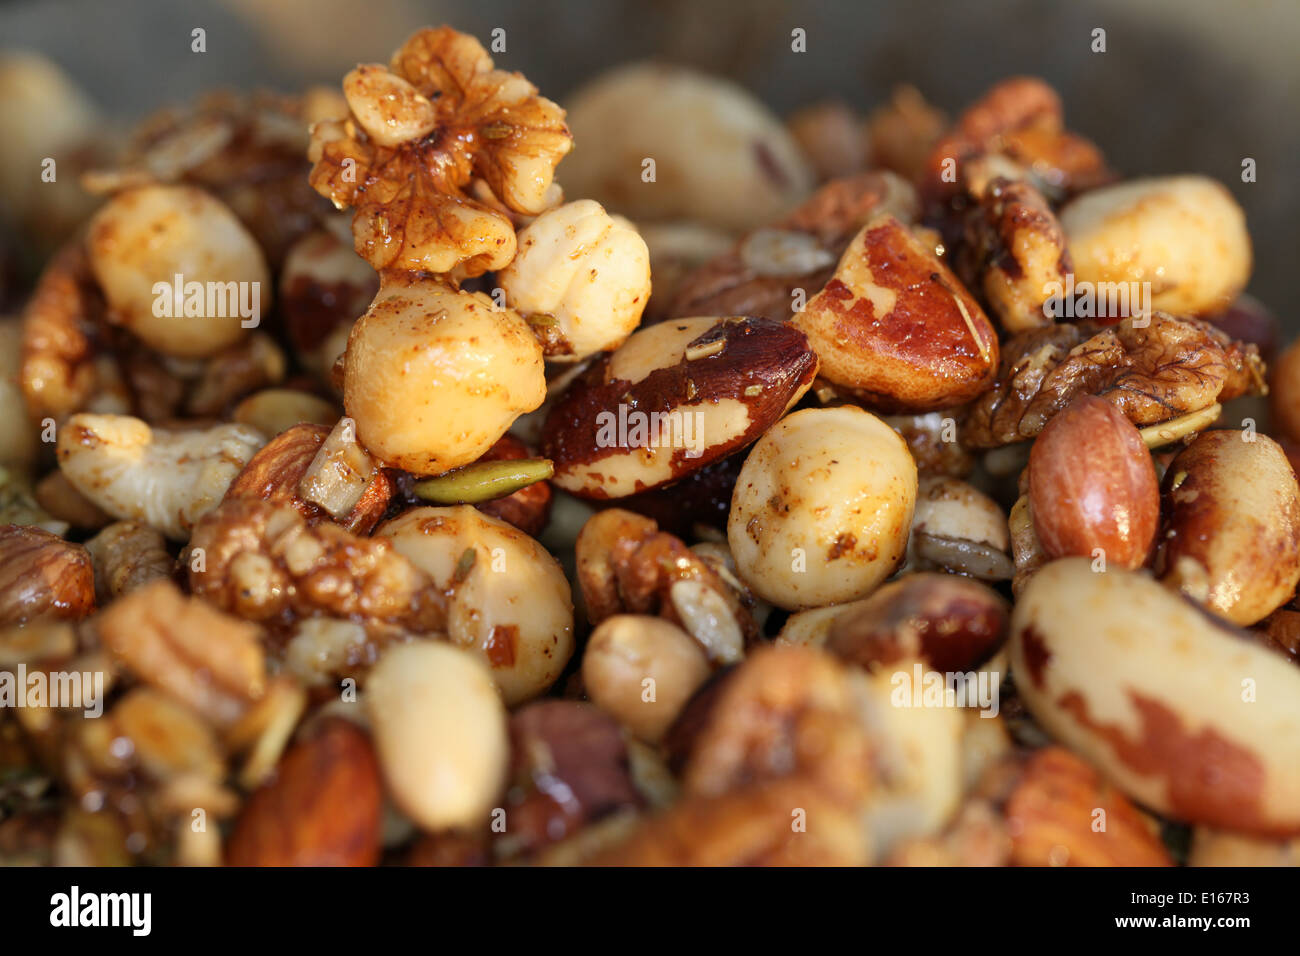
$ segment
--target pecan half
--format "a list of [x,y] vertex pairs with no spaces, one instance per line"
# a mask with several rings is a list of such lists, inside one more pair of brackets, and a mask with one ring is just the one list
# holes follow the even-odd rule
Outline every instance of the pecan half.
[[67,541],[47,531],[22,525],[2,525],[0,529],[0,627],[28,622],[42,617],[78,619],[94,609],[95,593],[91,560],[85,548]]

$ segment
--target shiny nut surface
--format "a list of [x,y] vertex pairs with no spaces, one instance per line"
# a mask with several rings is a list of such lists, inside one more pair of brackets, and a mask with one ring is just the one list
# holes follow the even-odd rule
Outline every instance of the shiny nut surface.
[[19,624],[45,617],[78,619],[93,610],[95,605],[95,589],[90,555],[84,548],[38,528],[18,525],[1,525],[0,530],[0,626]]
[[902,438],[875,416],[851,405],[830,409],[806,409],[787,416],[764,435],[750,452],[735,487],[727,529],[728,539],[741,578],[761,598],[786,609],[817,607],[864,597],[894,571],[906,551],[917,487],[916,467]]
[[1058,740],[1092,763],[1134,800],[1174,819],[1257,833],[1300,833],[1300,668],[1174,594],[1144,574],[1112,567],[1103,573],[1093,572],[1089,559],[1066,558],[1046,565],[1028,582],[1013,611],[1010,659],[1019,695],[1039,722]]
[[1159,490],[1152,458],[1136,428],[1110,403],[1094,396],[1081,396],[1054,417],[1032,445],[1029,463],[1029,494],[1035,530],[1049,557],[1075,555],[1095,557],[1099,548],[1106,561],[1130,568],[1142,567],[1150,553],[1159,516]]

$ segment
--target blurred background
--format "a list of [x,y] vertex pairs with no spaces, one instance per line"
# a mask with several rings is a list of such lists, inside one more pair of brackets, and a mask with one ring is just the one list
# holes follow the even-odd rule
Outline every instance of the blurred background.
[[[506,30],[507,48],[496,63],[524,74],[563,106],[566,95],[608,67],[644,57],[687,64],[733,78],[782,115],[820,99],[840,98],[864,113],[884,100],[897,83],[908,82],[952,116],[1000,77],[1023,72],[1044,76],[1063,94],[1068,126],[1098,142],[1116,168],[1126,174],[1201,172],[1225,182],[1247,211],[1258,262],[1250,290],[1275,309],[1293,334],[1299,329],[1286,299],[1300,221],[1300,125],[1293,120],[1300,97],[1300,5],[1296,0],[981,0],[967,3],[954,0],[733,0],[525,0],[38,0],[0,2],[0,48],[35,48],[62,66],[109,115],[127,120],[217,87],[296,89],[315,81],[333,86],[358,61],[383,61],[414,28],[445,22],[489,42],[493,28]],[[791,30],[806,30],[807,54],[791,52]],[[191,29],[206,30],[206,53],[191,52]],[[1257,162],[1257,183],[1241,182],[1242,159]],[[1095,28],[1106,30],[1106,53],[1091,52]]]

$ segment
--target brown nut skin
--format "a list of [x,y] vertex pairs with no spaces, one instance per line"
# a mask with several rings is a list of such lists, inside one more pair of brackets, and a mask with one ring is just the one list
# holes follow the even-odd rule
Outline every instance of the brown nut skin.
[[1028,473],[1029,496],[1036,534],[1049,557],[1092,556],[1100,548],[1107,562],[1130,568],[1143,567],[1152,549],[1159,516],[1159,489],[1152,459],[1137,429],[1113,404],[1095,396],[1081,396],[1050,420],[1031,448]]
[[1294,442],[1300,442],[1300,341],[1296,341],[1284,350],[1272,367],[1271,374],[1270,408],[1275,429],[1284,437]]
[[832,622],[825,649],[846,661],[871,669],[918,658],[940,672],[966,672],[989,658],[1006,639],[1010,607],[1005,600],[988,586],[966,578],[941,573],[919,572],[885,585]]
[[590,703],[553,699],[533,702],[513,713],[508,724],[511,743],[511,785],[506,804],[508,828],[504,837],[513,853],[528,853],[573,834],[587,824],[619,809],[640,807],[642,801],[631,779],[627,746],[616,721]]
[[2,525],[0,529],[0,626],[22,624],[43,617],[79,620],[95,608],[95,591],[91,558],[85,547],[65,541],[58,536],[38,528],[22,525]]
[[236,823],[226,854],[226,864],[234,866],[374,866],[380,861],[383,795],[378,764],[367,734],[342,718],[329,718],[310,737],[293,745],[281,759],[275,779],[252,795]]
[[1300,486],[1281,446],[1265,435],[1233,430],[1205,431],[1173,459],[1166,471],[1162,489],[1163,524],[1154,569],[1163,582],[1235,624],[1245,626],[1257,622],[1292,598],[1300,578]]
[[[554,484],[578,496],[591,499],[617,498],[675,482],[753,441],[779,419],[809,388],[817,372],[817,358],[802,333],[784,323],[758,318],[695,318],[666,321],[634,334],[620,348],[585,372],[551,408],[542,430],[541,453],[555,463]],[[658,435],[648,429],[653,421],[662,424]],[[641,421],[642,438],[634,430]]]
[[985,312],[945,264],[901,222],[887,213],[871,220],[847,248],[831,281],[793,319],[794,326],[804,332],[821,361],[821,376],[886,412],[921,412],[953,407],[975,398],[995,380],[1000,356],[997,335]]
[[[1105,782],[1090,765],[1063,747],[1049,746],[1033,753],[1003,810],[1012,839],[1012,864],[1024,866],[1169,866],[1173,863],[1153,827],[1123,794]],[[1100,819],[1105,823],[1101,830],[1093,826]]]

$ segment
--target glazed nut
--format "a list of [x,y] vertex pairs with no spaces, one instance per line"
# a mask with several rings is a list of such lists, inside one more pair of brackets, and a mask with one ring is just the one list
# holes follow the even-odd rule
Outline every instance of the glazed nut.
[[240,812],[226,849],[225,863],[232,866],[374,866],[380,861],[383,794],[378,764],[367,734],[343,718],[330,718],[313,728],[309,736],[293,745],[280,760],[275,777],[251,796]]
[[653,743],[661,739],[692,695],[708,679],[711,669],[701,647],[680,628],[660,618],[637,615],[615,615],[601,622],[590,637],[582,661],[582,673],[584,685],[593,702],[643,740]]
[[968,672],[991,657],[1006,639],[1010,609],[1006,601],[988,586],[955,575],[919,572],[882,586],[874,594],[838,615],[831,624],[825,649],[845,660],[873,671],[918,658],[938,672]]
[[45,618],[76,620],[91,612],[95,605],[95,591],[91,559],[85,548],[38,528],[18,525],[2,525],[0,529],[0,628]]
[[1095,766],[1133,800],[1173,819],[1253,833],[1300,833],[1300,740],[1280,729],[1300,723],[1300,670],[1290,661],[1141,574],[1116,568],[1096,574],[1087,558],[1065,558],[1043,567],[1028,583],[1013,610],[1010,661],[1018,693],[1037,720],[1051,735]]
[[99,600],[105,603],[157,579],[170,575],[174,562],[163,537],[158,531],[138,522],[116,522],[107,526],[85,544],[93,562],[96,590]]
[[829,409],[805,409],[787,416],[764,434],[750,452],[736,484],[727,527],[728,540],[741,579],[763,600],[790,610],[828,605],[862,598],[893,573],[905,555],[917,492],[916,467],[901,437],[879,419],[857,407],[848,405]]
[[1300,488],[1282,447],[1265,435],[1233,430],[1204,431],[1169,463],[1162,487],[1163,518],[1154,568],[1162,582],[1235,624],[1244,626],[1256,623],[1292,598],[1300,578]]
[[29,414],[22,390],[23,325],[16,318],[0,318],[0,467],[6,466],[27,470],[35,463],[40,448],[39,431]]
[[1150,283],[1150,308],[1182,315],[1210,315],[1226,309],[1245,286],[1252,270],[1252,252],[1244,214],[1230,192],[1215,180],[1187,175],[1137,180],[1089,191],[1066,206],[1059,215],[1067,236],[1077,280],[1093,283]]
[[58,431],[57,454],[61,470],[79,492],[115,518],[142,521],[174,540],[185,540],[196,522],[220,502],[232,481],[265,441],[261,434],[246,425],[227,424],[192,430],[155,429],[139,419],[123,415],[80,414],[72,416]]
[[499,309],[485,294],[462,292],[425,282],[387,284],[352,329],[345,358],[344,407],[356,424],[356,437],[367,450],[385,463],[421,475],[435,475],[475,461],[497,441],[519,415],[541,406],[546,394],[542,350],[523,319],[510,309]]
[[583,374],[551,408],[543,428],[541,452],[555,463],[554,484],[578,496],[595,499],[618,498],[676,481],[743,447],[765,431],[808,390],[816,373],[817,361],[801,332],[773,320],[694,318],[667,321],[638,331],[610,356],[604,357]]
[[[812,174],[793,140],[776,117],[739,85],[686,68],[656,64],[633,64],[598,77],[569,99],[568,123],[577,141],[600,146],[576,151],[564,166],[563,182],[571,195],[590,197],[635,219],[690,219],[735,233],[773,221],[805,196],[812,184]],[[654,158],[654,185],[642,182],[643,160]]]
[[348,106],[367,135],[381,146],[392,147],[409,140],[418,140],[432,131],[438,122],[431,102],[403,78],[391,73],[382,65],[361,65],[349,72],[343,80],[343,90]]
[[986,389],[997,374],[999,355],[997,335],[981,307],[942,261],[907,226],[886,212],[869,221],[841,257],[834,276],[792,321],[806,336],[820,359],[822,377],[885,410],[920,412],[952,407],[972,399]]
[[461,827],[469,829],[485,826],[508,777],[509,747],[506,710],[486,668],[470,654],[442,642],[418,641],[393,647],[384,653],[367,681],[366,698],[381,768],[393,801],[419,826],[431,831]]
[[283,388],[273,388],[258,391],[240,401],[231,412],[233,422],[250,426],[265,435],[276,436],[300,423],[316,424],[328,427],[337,422],[340,416],[338,408],[330,401],[300,390]]
[[1014,574],[1014,567],[1007,553],[1010,546],[1007,518],[995,501],[966,482],[952,477],[928,476],[920,478],[909,549],[909,564],[921,570],[938,569],[986,580],[1006,580]]
[[443,508],[413,508],[379,528],[377,535],[426,574],[447,596],[446,633],[452,643],[481,659],[508,706],[539,696],[556,681],[574,652],[573,609],[569,585],[559,564],[541,545],[516,528],[466,505]]
[[307,234],[290,249],[280,275],[279,305],[289,337],[297,354],[318,378],[325,379],[331,365],[343,349],[334,350],[334,344],[341,335],[345,341],[351,323],[364,312],[379,289],[379,279],[368,263],[357,255],[350,245],[332,229],[321,229]]
[[354,422],[347,418],[342,418],[334,425],[300,479],[297,488],[302,499],[322,508],[337,520],[351,513],[361,500],[377,473],[378,466],[369,454],[357,443]]
[[1280,434],[1294,442],[1300,442],[1300,340],[1290,345],[1272,365],[1270,404],[1274,426]]
[[861,171],[868,161],[868,149],[866,131],[859,117],[849,106],[839,101],[828,101],[800,109],[786,120],[787,128],[812,166],[819,180],[829,180],[851,175]]
[[1160,514],[1160,495],[1154,465],[1138,430],[1111,403],[1094,396],[1081,396],[1052,418],[1031,448],[1028,473],[1029,495],[1035,530],[1047,554],[1054,559],[1070,555],[1097,557],[1099,550],[1106,562],[1133,569],[1144,565],[1151,551]]
[[[88,228],[87,244],[91,267],[109,305],[109,316],[161,353],[184,358],[209,356],[237,342],[271,310],[271,291],[268,268],[259,245],[229,208],[208,193],[192,186],[148,186],[118,194],[96,213]],[[176,275],[183,276],[184,286],[179,294],[174,286]]]
[[106,648],[138,677],[191,707],[220,726],[232,724],[265,689],[266,676],[260,633],[255,625],[222,613],[201,599],[184,596],[169,580],[156,580],[112,602],[98,618],[99,632]]
[[645,243],[628,221],[610,216],[597,202],[582,199],[543,213],[518,233],[518,251],[514,260],[496,276],[510,306],[530,321],[550,361],[577,362],[597,352],[615,349],[636,329],[651,292],[649,253]]
[[1032,754],[1007,802],[1004,811],[1012,841],[1011,863],[1022,866],[1168,866],[1172,864],[1152,821],[1148,821],[1123,794],[1105,783],[1091,766],[1064,748],[1051,745]]

